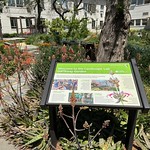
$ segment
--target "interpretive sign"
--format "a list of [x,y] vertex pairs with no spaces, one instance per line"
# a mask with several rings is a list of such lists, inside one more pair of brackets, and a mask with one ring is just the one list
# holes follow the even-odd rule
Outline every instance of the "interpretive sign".
[[102,105],[106,107],[107,106],[133,107],[140,108],[141,106],[141,101],[138,94],[136,85],[131,66],[131,64],[127,62],[128,63],[56,63],[56,67],[54,72],[54,76],[52,80],[51,89],[47,104],[70,104],[70,99],[72,92],[72,90],[74,90],[77,103],[75,104],[80,105],[98,105],[98,106]]
[[136,126],[136,121],[138,110],[141,109],[144,111],[149,111],[150,107],[148,102],[146,96],[142,82],[137,66],[135,59],[132,59],[131,62],[127,62],[121,63],[120,62],[114,63],[58,63],[54,60],[52,61],[48,76],[40,105],[49,107],[50,125],[50,133],[53,146],[57,144],[57,127],[56,125],[57,107],[59,104],[66,105],[70,105],[70,99],[73,91],[75,93],[76,101],[76,105],[86,105],[91,107],[110,108],[127,109],[129,110],[128,117],[127,128],[126,133],[125,146],[127,150],[132,150],[132,146],[133,142],[135,126]]

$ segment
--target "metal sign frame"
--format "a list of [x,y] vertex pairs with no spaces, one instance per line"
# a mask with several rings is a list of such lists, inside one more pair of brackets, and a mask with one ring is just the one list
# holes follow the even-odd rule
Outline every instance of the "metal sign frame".
[[[135,60],[136,59],[131,59],[130,66],[131,66],[132,74],[133,76],[136,89],[140,104],[140,106],[131,106],[117,105],[112,105],[96,104],[98,105],[92,104],[77,104],[77,106],[86,105],[87,107],[87,105],[91,107],[96,107],[118,109],[127,109],[128,111],[128,118],[126,134],[125,146],[127,150],[131,150],[132,149],[134,134],[135,127],[136,125],[136,121],[138,110],[142,110],[144,112],[148,112],[148,111],[150,108],[150,106],[147,99],[142,81],[138,70],[137,64]],[[52,143],[55,146],[57,142],[57,135],[56,116],[57,116],[56,107],[61,103],[49,103],[48,100],[50,96],[52,85],[56,69],[57,65],[57,64],[56,60],[52,60],[50,69],[49,71],[47,80],[45,86],[40,104],[41,107],[47,107],[49,108],[50,126],[50,132]],[[64,105],[69,105],[69,103],[67,104],[61,104]],[[120,63],[118,62],[117,62],[115,63]],[[87,64],[88,66],[88,63]]]

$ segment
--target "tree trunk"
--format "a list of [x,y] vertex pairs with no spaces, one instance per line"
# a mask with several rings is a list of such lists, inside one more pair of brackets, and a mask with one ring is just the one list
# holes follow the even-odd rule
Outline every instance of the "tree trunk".
[[41,14],[42,10],[40,2],[42,1],[38,0],[37,1],[37,9],[38,13],[37,20],[37,30],[39,34],[41,31],[41,26],[42,28],[41,23]]
[[98,51],[96,57],[97,58],[97,62],[119,62],[123,60],[124,60],[124,47],[125,49],[128,34],[130,21],[129,4],[129,0],[106,0],[106,14],[105,21],[100,37],[100,39]]

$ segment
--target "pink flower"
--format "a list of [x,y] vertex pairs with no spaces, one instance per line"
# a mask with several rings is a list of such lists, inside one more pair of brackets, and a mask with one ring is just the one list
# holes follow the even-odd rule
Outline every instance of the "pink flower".
[[70,47],[69,52],[72,54],[74,54],[74,50]]
[[61,59],[62,57],[62,62],[65,62],[66,60],[66,55],[62,54],[62,55]]
[[67,51],[67,49],[65,45],[63,45],[61,49],[62,54],[63,53],[66,53]]

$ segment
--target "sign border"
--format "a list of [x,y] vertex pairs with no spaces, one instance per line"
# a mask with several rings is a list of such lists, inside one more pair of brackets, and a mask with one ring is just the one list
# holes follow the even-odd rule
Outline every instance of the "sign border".
[[[134,106],[114,105],[96,104],[76,104],[76,106],[84,106],[82,105],[94,107],[109,108],[114,108],[119,109],[117,108],[124,109],[141,109],[146,110],[150,109],[150,107],[146,96],[142,82],[137,66],[135,59],[131,59],[131,62],[95,62],[96,63],[129,63],[130,65],[131,71],[133,78],[136,90],[139,100],[140,106]],[[44,89],[44,91],[42,97],[42,102],[41,100],[40,105],[41,107],[48,106],[57,106],[62,103],[49,103],[48,104],[48,100],[50,96],[51,92],[52,84],[52,82],[54,78],[55,70],[56,72],[57,63],[55,59],[53,59],[51,63],[51,65],[46,82]],[[61,104],[65,106],[69,106],[71,104],[69,103],[63,103]],[[85,63],[91,63],[91,62],[82,62]],[[59,63],[63,63],[64,62],[57,62]],[[64,63],[69,63],[70,62],[66,62]],[[81,61],[80,63],[82,63]]]

